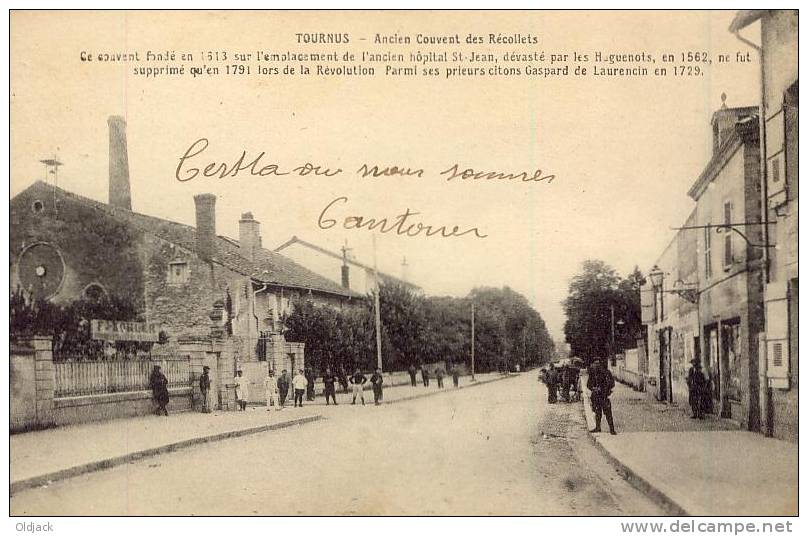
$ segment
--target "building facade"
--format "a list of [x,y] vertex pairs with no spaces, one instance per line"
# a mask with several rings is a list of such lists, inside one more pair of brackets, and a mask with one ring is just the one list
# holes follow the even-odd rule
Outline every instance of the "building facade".
[[765,177],[760,194],[768,224],[764,235],[766,268],[764,277],[765,335],[761,340],[761,374],[764,383],[760,393],[764,432],[778,438],[796,441],[798,436],[798,299],[799,295],[798,262],[798,16],[797,10],[744,10],[738,12],[730,28],[740,40],[758,52],[761,64],[761,139],[765,157],[762,161],[761,173]]
[[643,315],[649,338],[648,389],[657,399],[685,406],[688,400],[686,377],[691,360],[697,357],[701,360],[710,391],[709,404],[712,413],[735,422],[744,429],[760,431],[761,411],[759,401],[759,359],[758,342],[764,327],[763,296],[763,257],[760,194],[760,155],[757,107],[729,108],[723,103],[710,122],[713,155],[688,193],[696,205],[650,272],[658,274],[655,282],[652,276],[642,290]]

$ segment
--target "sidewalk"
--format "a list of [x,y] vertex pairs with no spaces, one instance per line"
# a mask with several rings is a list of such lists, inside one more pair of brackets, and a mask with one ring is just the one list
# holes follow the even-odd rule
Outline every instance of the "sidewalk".
[[[707,515],[711,516],[742,515],[769,516],[797,514],[797,445],[745,431],[714,417],[703,420],[692,419],[685,409],[664,404],[621,384],[617,384],[611,398],[614,417],[618,436],[609,435],[605,419],[602,425],[605,433],[591,434],[592,439],[633,484],[666,505],[671,512],[682,515]],[[588,397],[584,398],[584,411],[589,429],[594,428],[594,417]]]
[[[284,409],[267,411],[265,406],[250,406],[246,412],[220,411],[209,414],[190,412],[172,414],[168,417],[147,416],[60,427],[18,434],[10,435],[10,467],[11,493],[34,487],[47,485],[51,482],[123,464],[139,458],[153,456],[202,443],[215,441],[304,424],[342,412],[360,409],[350,405],[351,395],[339,392],[337,396],[339,406],[326,406],[322,397],[313,402],[304,402],[303,408],[294,408],[290,399]],[[429,388],[404,386],[386,387],[384,393],[385,404],[400,402],[450,392],[454,389],[449,378],[445,389],[438,390],[434,381]],[[461,389],[506,378],[497,374],[482,374],[472,384],[467,377],[461,378]],[[373,391],[368,388],[364,392],[367,405],[373,405]]]

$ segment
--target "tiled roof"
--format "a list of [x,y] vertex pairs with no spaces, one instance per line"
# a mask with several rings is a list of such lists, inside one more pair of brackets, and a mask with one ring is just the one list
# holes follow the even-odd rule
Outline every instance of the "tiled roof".
[[[259,282],[283,287],[307,290],[348,297],[359,297],[360,295],[326,278],[319,275],[276,252],[261,248],[256,253],[256,260],[252,261],[241,255],[238,241],[218,235],[212,261],[241,274],[250,277]],[[42,181],[38,181],[26,190],[47,188],[49,192],[55,191],[60,197],[78,202],[102,211],[118,220],[190,251],[197,252],[196,229],[191,226],[114,207],[47,184]]]
[[[302,239],[296,236],[292,236],[292,238],[278,247],[273,251],[278,252],[296,243],[314,250],[320,253],[342,261],[342,255]],[[421,288],[414,284],[384,272],[378,271],[379,277],[384,280],[417,289]],[[353,265],[366,270],[373,270],[373,268],[353,258],[348,257],[347,262]]]

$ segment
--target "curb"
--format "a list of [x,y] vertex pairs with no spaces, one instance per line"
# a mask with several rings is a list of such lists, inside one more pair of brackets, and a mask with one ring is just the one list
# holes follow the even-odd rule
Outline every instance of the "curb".
[[89,473],[111,468],[144,458],[152,457],[197,445],[212,442],[301,425],[323,419],[322,415],[314,415],[284,422],[253,427],[184,440],[115,457],[79,465],[58,471],[11,482],[10,487],[10,494],[18,493],[25,490],[49,484],[58,481]]
[[611,465],[615,468],[622,478],[626,481],[633,487],[647,496],[665,510],[669,516],[692,516],[675,501],[655,486],[640,476],[620,460],[605,447],[590,430],[589,425],[589,418],[586,409],[586,396],[581,399],[581,408],[584,418],[584,424],[588,437],[596,447],[604,456]]

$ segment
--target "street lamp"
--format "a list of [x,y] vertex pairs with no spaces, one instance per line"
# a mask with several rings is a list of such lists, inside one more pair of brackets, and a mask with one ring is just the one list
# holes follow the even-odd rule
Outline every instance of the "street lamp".
[[656,264],[648,274],[651,281],[652,285],[655,289],[660,289],[662,286],[664,275],[664,273]]

